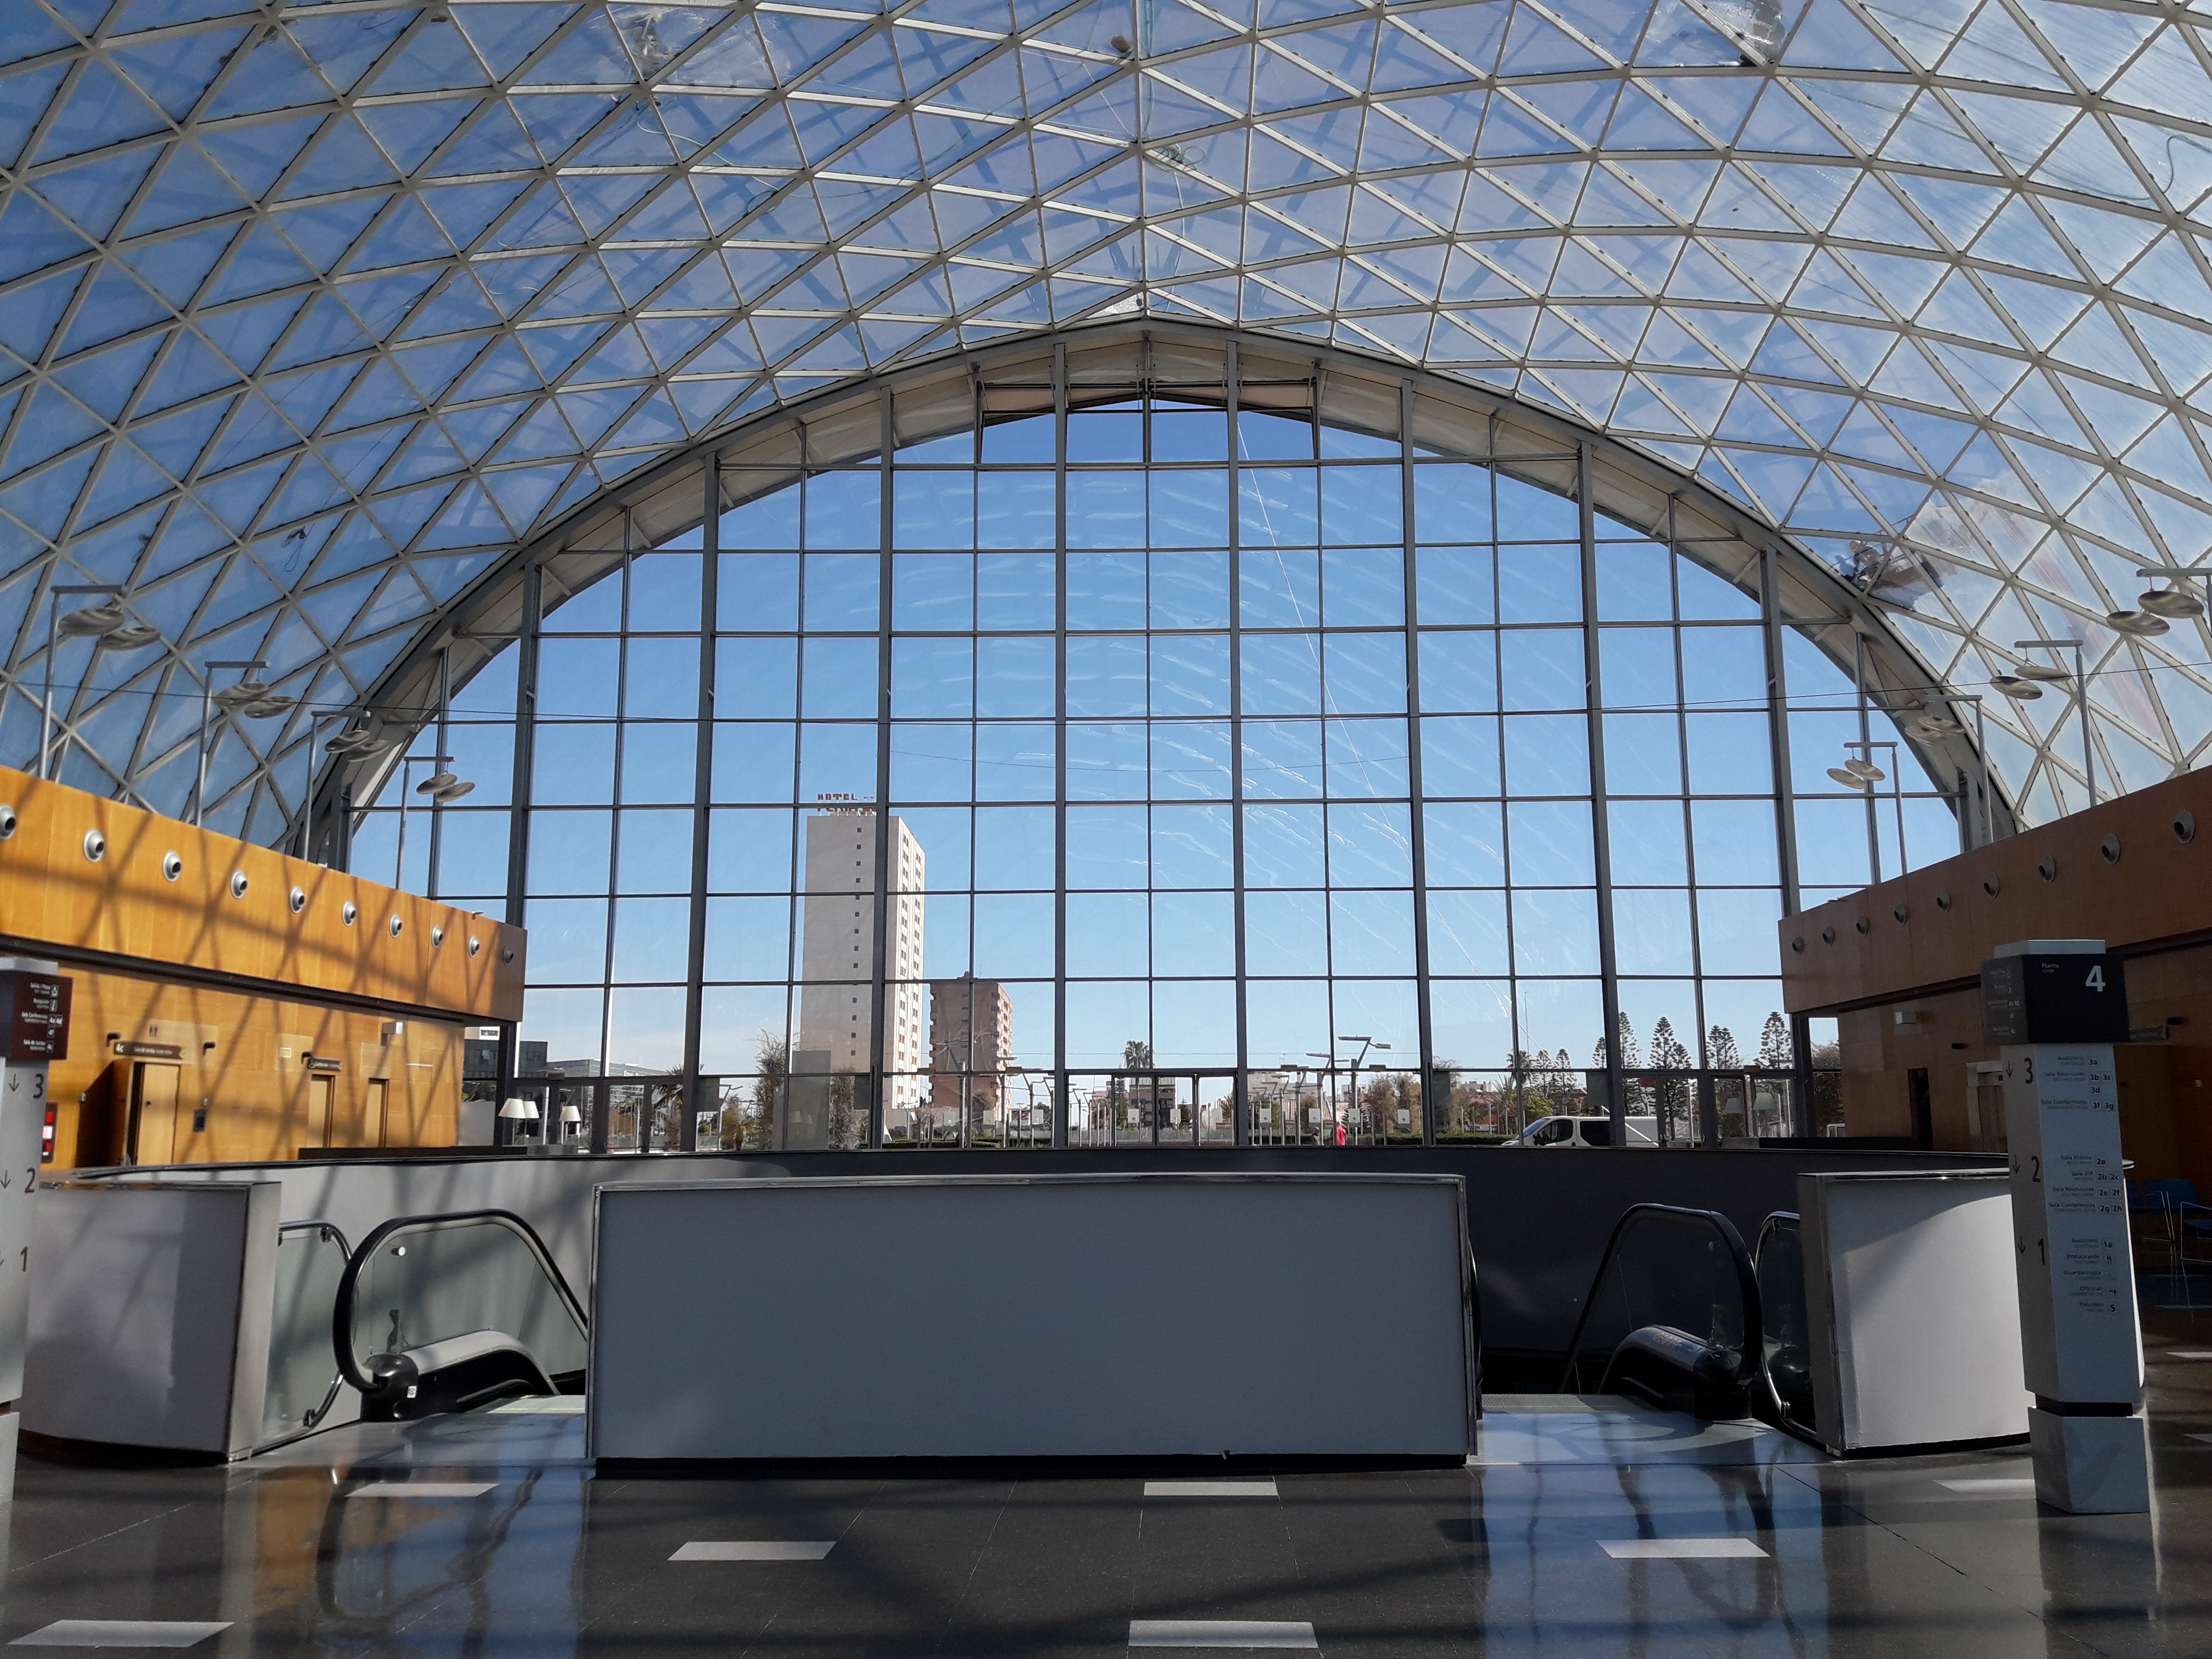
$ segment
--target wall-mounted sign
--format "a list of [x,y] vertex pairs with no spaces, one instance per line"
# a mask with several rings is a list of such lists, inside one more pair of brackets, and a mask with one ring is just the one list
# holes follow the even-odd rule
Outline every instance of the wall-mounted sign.
[[2022,952],[1984,961],[1980,969],[1984,1039],[1994,1047],[2046,1043],[2110,1043],[2128,1042],[2130,1034],[2123,959],[2101,952]]
[[343,1071],[343,1060],[335,1057],[320,1057],[310,1055],[304,1060],[304,1068],[312,1073],[338,1073]]
[[119,1041],[113,1045],[113,1052],[118,1057],[174,1061],[182,1060],[183,1051],[179,1045]]
[[65,978],[21,971],[0,973],[0,1041],[4,1041],[4,1058],[21,1060],[52,1060],[66,1058],[73,982]]

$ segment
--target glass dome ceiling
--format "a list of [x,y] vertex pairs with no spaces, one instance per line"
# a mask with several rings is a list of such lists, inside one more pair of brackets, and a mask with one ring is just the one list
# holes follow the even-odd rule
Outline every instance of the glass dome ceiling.
[[[1662,0],[1657,4],[1193,0],[920,0],[884,12],[811,4],[237,5],[236,0],[0,0],[0,621],[8,638],[0,754],[35,763],[51,584],[118,584],[156,643],[64,639],[55,664],[63,777],[176,812],[190,800],[210,662],[248,660],[301,708],[236,722],[213,759],[208,820],[275,840],[296,807],[310,709],[355,706],[472,583],[520,543],[629,473],[745,416],[897,363],[1103,316],[1224,324],[1433,369],[1542,406],[1680,466],[1853,578],[1941,680],[1969,693],[2039,657],[2014,641],[2079,637],[2090,663],[2100,787],[2139,787],[2197,763],[2212,732],[2203,624],[2136,615],[2141,566],[2193,567],[2212,538],[2212,18],[2191,9],[2020,0]],[[2018,704],[1990,697],[1991,762],[2029,822],[2081,805],[2081,734],[2064,695]]]

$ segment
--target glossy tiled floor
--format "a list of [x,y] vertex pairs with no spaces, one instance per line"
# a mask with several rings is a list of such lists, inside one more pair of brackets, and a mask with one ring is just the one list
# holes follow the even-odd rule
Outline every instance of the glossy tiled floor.
[[[1557,1397],[1493,1397],[1480,1467],[1462,1470],[1230,1476],[1190,1486],[1129,1478],[681,1480],[592,1477],[575,1416],[513,1413],[332,1432],[230,1470],[109,1471],[23,1463],[0,1640],[197,1642],[201,1655],[715,1656],[1086,1655],[1238,1645],[1334,1654],[1752,1656],[2212,1654],[2212,1362],[2166,1358],[2185,1334],[2152,1348],[2158,1513],[2148,1517],[2073,1517],[2038,1510],[2017,1455],[1833,1464],[1786,1437]],[[218,1632],[76,1624],[61,1621],[198,1621]]]

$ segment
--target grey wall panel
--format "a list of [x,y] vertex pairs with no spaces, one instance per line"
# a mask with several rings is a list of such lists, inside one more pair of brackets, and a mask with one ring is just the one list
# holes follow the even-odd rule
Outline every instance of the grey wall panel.
[[1589,1149],[1565,1152],[1449,1146],[1434,1147],[992,1152],[877,1152],[495,1157],[480,1159],[349,1158],[343,1161],[188,1167],[129,1172],[131,1178],[192,1182],[247,1178],[282,1182],[284,1219],[327,1218],[356,1241],[391,1216],[494,1206],[512,1209],[535,1226],[580,1296],[589,1280],[592,1188],[603,1182],[858,1176],[925,1169],[944,1174],[1261,1170],[1449,1173],[1465,1179],[1469,1234],[1480,1267],[1484,1346],[1492,1352],[1562,1353],[1613,1224],[1631,1204],[1650,1201],[1721,1211],[1750,1239],[1769,1212],[1796,1209],[1796,1176],[1808,1172],[2002,1168],[2002,1161],[1954,1154],[1787,1149],[1688,1151]]
[[1805,1176],[1799,1184],[1817,1424],[1826,1446],[1837,1453],[2027,1436],[2029,1426],[2014,1260],[2015,1231],[2008,1179],[2002,1170],[1910,1176]]
[[37,1204],[23,1414],[25,1428],[52,1437],[235,1456],[251,1449],[259,1429],[265,1384],[280,1192],[275,1182],[201,1185],[67,1186],[41,1189]]
[[1460,1182],[1448,1176],[1152,1176],[744,1182],[602,1188],[594,1287],[589,1442],[596,1456],[645,1459],[1271,1454],[1459,1456],[1472,1449]]

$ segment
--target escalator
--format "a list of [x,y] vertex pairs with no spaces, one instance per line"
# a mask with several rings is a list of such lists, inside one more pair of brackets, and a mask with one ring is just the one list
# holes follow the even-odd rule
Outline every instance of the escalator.
[[372,1231],[348,1259],[332,1303],[331,1334],[340,1376],[361,1394],[363,1421],[397,1421],[478,1408],[510,1397],[583,1393],[587,1355],[587,1316],[540,1238],[524,1219],[505,1210],[489,1209],[393,1218]]
[[1756,1417],[1805,1439],[1814,1440],[1802,1263],[1795,1214],[1777,1212],[1761,1228],[1755,1257],[1732,1222],[1720,1212],[1643,1203],[1625,1211],[1610,1238],[1576,1325],[1559,1391],[1618,1395],[1707,1420]]

